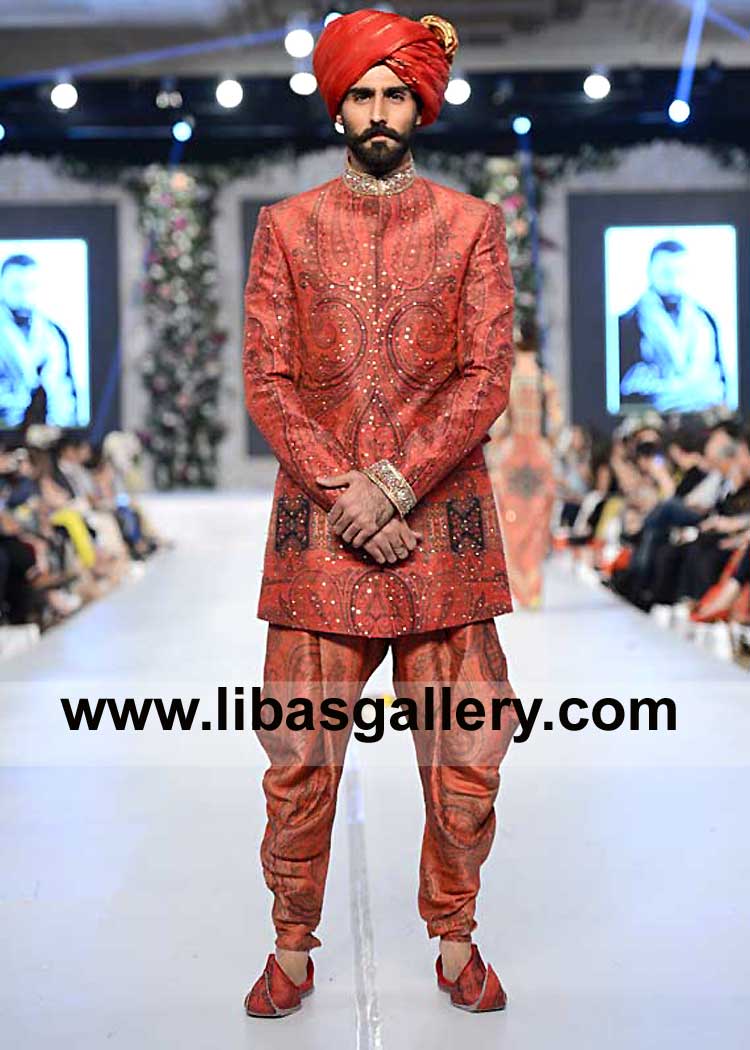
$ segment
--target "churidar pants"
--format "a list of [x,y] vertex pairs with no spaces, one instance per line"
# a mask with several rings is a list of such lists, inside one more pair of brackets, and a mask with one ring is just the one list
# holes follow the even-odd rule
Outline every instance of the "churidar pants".
[[[294,696],[346,698],[348,706],[360,698],[367,682],[391,647],[395,696],[410,696],[419,704],[419,727],[411,731],[424,795],[425,817],[419,873],[418,907],[430,938],[438,935],[450,940],[471,942],[481,866],[489,854],[496,830],[495,802],[500,783],[499,766],[519,723],[512,705],[502,708],[499,728],[492,729],[490,697],[515,698],[507,676],[507,663],[493,618],[457,626],[390,638],[375,638],[310,631],[276,624],[268,624],[263,693],[284,703]],[[270,761],[262,780],[266,800],[267,822],[260,852],[265,880],[273,895],[272,917],[278,949],[307,950],[322,944],[313,932],[320,920],[329,861],[331,836],[347,743],[354,727],[349,706],[347,727],[335,731],[321,727],[299,730],[257,728],[256,733]],[[458,728],[442,729],[437,699],[434,730],[423,729],[424,685],[434,685],[436,698],[442,685],[451,685],[453,710],[462,696],[478,696],[485,708],[484,724],[470,731]]]

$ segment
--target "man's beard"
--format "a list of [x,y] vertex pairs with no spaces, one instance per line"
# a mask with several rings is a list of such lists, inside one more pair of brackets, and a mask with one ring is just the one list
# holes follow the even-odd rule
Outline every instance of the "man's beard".
[[[362,167],[370,174],[376,177],[385,175],[399,166],[410,147],[411,131],[406,135],[401,135],[389,128],[369,128],[360,135],[355,135],[344,124],[344,137],[347,145]],[[368,141],[378,134],[383,134],[387,138],[372,142]]]

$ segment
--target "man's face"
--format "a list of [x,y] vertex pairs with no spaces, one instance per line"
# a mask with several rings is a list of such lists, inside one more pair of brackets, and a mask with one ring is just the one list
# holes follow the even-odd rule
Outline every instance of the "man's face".
[[750,479],[750,445],[747,438],[744,438],[738,442],[738,449],[736,457],[736,463],[737,469],[741,472],[743,479]]
[[0,279],[0,299],[13,311],[32,311],[36,305],[39,280],[38,269],[36,265],[24,266],[10,265]]
[[651,261],[649,273],[651,285],[659,295],[681,297],[685,292],[687,273],[687,252],[677,252],[659,251]]
[[705,448],[705,459],[710,469],[718,471],[725,476],[729,474],[735,461],[738,450],[738,445],[726,431],[719,429],[711,434]]
[[383,175],[397,168],[409,149],[410,141],[416,126],[421,121],[416,100],[409,87],[384,65],[377,65],[368,70],[349,90],[342,103],[337,122],[343,125],[346,143],[364,170],[374,175]]

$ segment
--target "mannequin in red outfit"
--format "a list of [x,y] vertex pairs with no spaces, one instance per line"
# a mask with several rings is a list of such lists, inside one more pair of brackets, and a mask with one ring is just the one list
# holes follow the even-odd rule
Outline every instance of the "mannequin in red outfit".
[[[431,15],[422,23],[380,11],[359,11],[331,22],[317,44],[313,66],[330,113],[346,132],[347,166],[340,178],[260,210],[245,298],[244,370],[248,411],[279,459],[258,615],[270,622],[264,673],[266,688],[292,678],[311,695],[341,695],[329,686],[346,682],[351,703],[389,648],[403,693],[413,695],[416,681],[484,683],[490,696],[514,696],[493,617],[512,610],[497,512],[480,445],[507,402],[512,362],[512,284],[501,208],[417,176],[409,146],[414,129],[437,118],[457,40],[451,25]],[[414,737],[427,810],[420,873],[419,907],[430,937],[441,935],[438,982],[463,1009],[501,1009],[506,1001],[496,976],[471,943],[480,868],[493,843],[500,764],[518,723],[511,708],[500,731],[475,733],[469,758],[450,765],[441,760],[439,742]],[[343,733],[329,733],[331,754],[323,763],[298,752],[298,735],[258,734],[272,762],[264,777],[269,817],[261,853],[266,882],[273,892],[277,950],[245,1000],[249,1014],[274,1017],[300,1007],[299,998],[313,989],[309,950],[322,942],[312,933],[320,917],[336,795],[346,746]]]

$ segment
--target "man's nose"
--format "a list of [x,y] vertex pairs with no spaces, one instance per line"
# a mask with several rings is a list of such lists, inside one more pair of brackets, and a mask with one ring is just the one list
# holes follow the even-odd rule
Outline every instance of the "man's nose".
[[385,102],[381,95],[374,94],[371,112],[371,121],[373,124],[385,122]]

